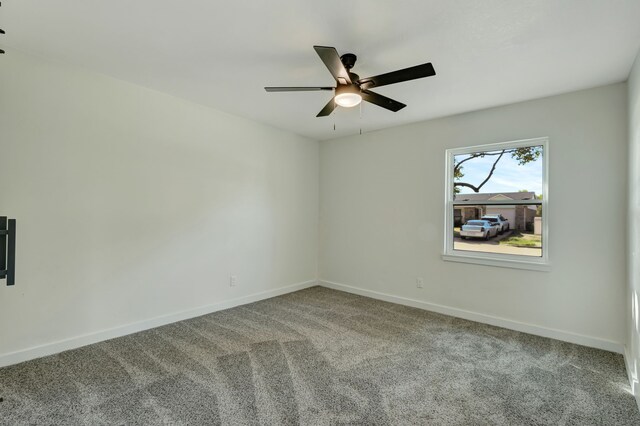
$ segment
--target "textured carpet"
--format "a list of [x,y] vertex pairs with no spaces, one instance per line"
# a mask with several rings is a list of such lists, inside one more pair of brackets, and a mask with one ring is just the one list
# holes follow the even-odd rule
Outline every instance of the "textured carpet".
[[624,364],[620,355],[511,331],[319,287],[223,311],[6,368],[0,369],[0,424],[14,425],[27,424],[156,424],[233,425],[322,424],[544,425],[640,425],[640,415],[628,385]]

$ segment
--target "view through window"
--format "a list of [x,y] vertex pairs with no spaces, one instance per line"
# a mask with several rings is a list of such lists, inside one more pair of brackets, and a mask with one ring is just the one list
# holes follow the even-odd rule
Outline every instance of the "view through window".
[[450,199],[448,204],[449,224],[449,253],[484,253],[509,258],[517,257],[542,259],[545,241],[543,205],[545,186],[544,160],[546,140],[534,140],[529,144],[521,142],[488,145],[485,150],[465,149],[451,150],[448,167]]

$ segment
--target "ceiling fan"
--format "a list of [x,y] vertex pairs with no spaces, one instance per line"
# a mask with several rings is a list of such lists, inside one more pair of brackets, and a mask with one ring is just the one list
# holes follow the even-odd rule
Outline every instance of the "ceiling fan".
[[360,104],[362,100],[369,102],[394,112],[398,111],[407,105],[373,92],[368,89],[431,76],[436,74],[431,62],[371,77],[361,78],[351,71],[357,59],[356,54],[348,53],[340,56],[334,47],[314,46],[314,48],[337,82],[337,87],[265,87],[266,92],[311,91],[335,91],[335,95],[317,115],[319,117],[330,115],[337,106],[348,107],[353,107]]

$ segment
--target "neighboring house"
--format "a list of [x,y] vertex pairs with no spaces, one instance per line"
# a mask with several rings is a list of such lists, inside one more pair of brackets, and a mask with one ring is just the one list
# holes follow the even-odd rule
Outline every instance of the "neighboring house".
[[454,198],[458,201],[478,201],[478,205],[459,207],[454,208],[454,222],[457,227],[469,220],[478,219],[486,214],[500,214],[508,220],[512,229],[534,231],[534,219],[536,215],[536,206],[516,205],[505,205],[497,206],[485,205],[479,204],[485,201],[531,200],[535,200],[536,196],[534,192],[505,192],[503,193],[485,193],[457,194]]

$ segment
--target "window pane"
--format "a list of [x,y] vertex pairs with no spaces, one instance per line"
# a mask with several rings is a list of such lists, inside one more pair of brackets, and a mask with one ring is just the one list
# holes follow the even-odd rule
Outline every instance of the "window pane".
[[542,257],[542,224],[543,218],[542,205],[493,205],[480,204],[472,206],[454,206],[453,216],[454,220],[453,237],[453,250],[460,251],[494,253],[535,257]]
[[[528,147],[513,148],[456,155],[454,157],[453,183],[454,193],[454,200],[496,201],[512,199],[525,200],[531,200],[543,194],[543,146],[530,146]],[[504,194],[515,194],[505,198]]]

